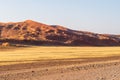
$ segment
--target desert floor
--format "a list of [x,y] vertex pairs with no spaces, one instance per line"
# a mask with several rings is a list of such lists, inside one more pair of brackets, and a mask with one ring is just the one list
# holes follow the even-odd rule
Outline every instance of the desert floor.
[[[12,60],[12,58],[10,59],[11,54],[10,52],[8,57],[9,59],[9,61],[7,61],[5,62],[6,59],[8,60],[7,58],[2,61],[2,59],[0,59],[2,64],[1,63],[0,68],[0,80],[120,80],[120,57],[118,56],[119,52],[119,48],[117,48],[117,52],[115,49],[117,55],[112,54],[112,56],[104,56],[103,58],[103,54],[101,58],[100,56],[94,57],[82,57],[79,58],[75,57],[76,58],[71,57],[67,58],[66,56],[66,54],[64,59],[60,59],[60,55],[59,53],[59,58],[51,59],[52,58],[48,59],[49,58],[33,61],[29,62],[25,62],[21,63],[17,61],[17,63],[13,64],[8,64],[8,63],[15,62],[14,57],[13,58],[14,61],[10,61]],[[7,54],[4,55],[9,54],[8,53],[3,51],[0,56],[4,56],[3,53],[3,52]],[[100,50],[97,50],[100,54],[101,53]],[[19,56],[15,54],[14,54],[14,56]],[[90,52],[91,49],[87,51]],[[82,50],[84,49],[80,48],[78,49],[82,49]],[[109,53],[109,49],[107,49],[108,51]],[[31,59],[30,57],[27,58]],[[4,64],[2,63],[6,63],[7,64]],[[95,49],[91,50],[93,51]],[[23,56],[22,58],[24,59]],[[95,50],[96,52],[96,48]],[[112,50],[114,50],[113,48]],[[86,49],[85,50],[86,52]],[[105,52],[105,49],[104,50]],[[79,54],[79,51],[78,52]],[[37,54],[38,56],[38,53]],[[12,55],[13,57],[13,54]],[[33,57],[32,58],[33,60]]]

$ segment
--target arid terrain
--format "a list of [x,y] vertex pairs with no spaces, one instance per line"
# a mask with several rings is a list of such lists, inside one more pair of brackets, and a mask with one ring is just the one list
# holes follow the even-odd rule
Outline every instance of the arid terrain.
[[12,44],[19,44],[40,45],[45,46],[43,45],[52,46],[56,45],[69,46],[120,46],[120,35],[106,34],[101,34],[89,32],[84,31],[80,31],[69,29],[65,27],[57,25],[49,25],[34,21],[30,20],[25,20],[27,21],[19,22],[14,22],[4,23],[0,23],[0,44],[5,43],[3,42],[8,42]]
[[120,80],[120,47],[65,47],[61,46],[57,47],[50,47],[40,46],[42,47],[36,46],[33,46],[29,47],[16,47],[18,48],[11,47],[1,48],[0,51],[0,80]]
[[0,80],[120,80],[120,35],[106,34],[101,34],[83,31],[80,31],[69,29],[65,27],[57,25],[49,25],[34,21],[30,20],[27,20],[22,22],[18,22],[0,23]]

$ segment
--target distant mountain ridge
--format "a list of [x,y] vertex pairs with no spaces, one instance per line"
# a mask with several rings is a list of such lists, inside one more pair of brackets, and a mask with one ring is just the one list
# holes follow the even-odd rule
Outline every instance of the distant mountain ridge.
[[93,32],[78,31],[69,29],[62,26],[56,25],[48,25],[34,21],[30,20],[25,20],[27,21],[19,22],[15,22],[17,23],[12,22],[6,23],[0,23],[0,43],[5,42],[7,42],[17,44],[25,44],[42,45],[58,45],[75,46],[120,46],[120,35],[101,34],[91,33]]

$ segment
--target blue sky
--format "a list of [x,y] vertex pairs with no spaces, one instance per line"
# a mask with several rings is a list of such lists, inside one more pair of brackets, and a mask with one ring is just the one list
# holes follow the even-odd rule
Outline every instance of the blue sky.
[[34,21],[42,22],[48,24],[53,24],[62,25],[69,28],[77,30],[90,31],[92,32],[103,33],[120,34],[120,0],[0,0],[0,22],[11,22],[23,21],[29,19],[36,20]]

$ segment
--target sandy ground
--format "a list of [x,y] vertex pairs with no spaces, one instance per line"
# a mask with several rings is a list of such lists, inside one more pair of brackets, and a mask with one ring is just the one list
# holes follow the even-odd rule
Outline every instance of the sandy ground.
[[16,64],[12,65],[0,66],[0,80],[120,80],[120,57],[109,57],[105,58],[87,59],[73,59],[55,60],[49,60],[39,61],[32,63]]

